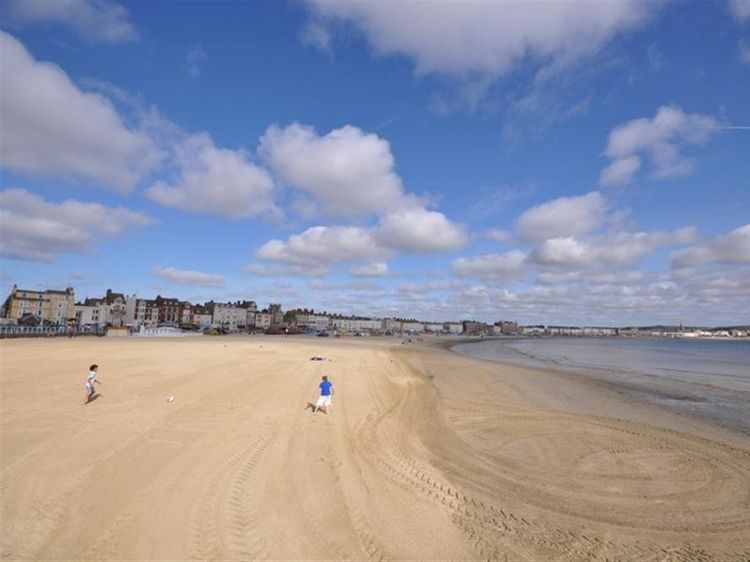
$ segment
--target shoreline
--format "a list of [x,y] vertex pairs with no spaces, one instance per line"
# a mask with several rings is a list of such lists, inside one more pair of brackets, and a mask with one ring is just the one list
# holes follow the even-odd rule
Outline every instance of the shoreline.
[[[499,355],[491,357],[457,350],[465,342],[458,342],[449,348],[454,353],[507,366],[551,373],[563,377],[586,381],[607,387],[613,392],[621,394],[625,393],[636,403],[649,405],[719,426],[733,432],[750,437],[750,423],[747,418],[740,415],[733,418],[708,410],[701,411],[697,406],[708,404],[706,396],[699,394],[698,390],[702,388],[711,392],[710,396],[715,399],[731,400],[738,404],[744,404],[746,391],[718,387],[705,383],[701,384],[689,381],[670,381],[638,371],[619,370],[615,367],[608,369],[592,366],[579,366],[572,364],[559,364],[541,357],[529,356],[530,363],[514,362]],[[511,349],[510,351],[526,356],[521,352]]]
[[[638,403],[595,383],[464,356],[444,348],[454,343],[436,338],[404,346],[396,338],[226,338],[168,340],[24,341],[2,341],[0,472],[3,492],[0,555],[3,559],[396,559],[614,559],[653,558],[742,560],[750,548],[750,440],[730,432]],[[321,374],[329,375],[336,390],[330,416],[312,415],[305,404],[313,400]],[[101,397],[84,408],[81,367],[94,361],[100,365]],[[32,360],[36,371],[32,381],[27,372]]]

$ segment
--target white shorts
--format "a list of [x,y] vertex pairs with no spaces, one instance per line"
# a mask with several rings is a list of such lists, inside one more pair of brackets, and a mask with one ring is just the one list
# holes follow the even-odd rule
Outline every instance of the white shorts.
[[321,395],[318,399],[316,403],[317,408],[318,407],[327,407],[331,405],[331,396],[323,396]]

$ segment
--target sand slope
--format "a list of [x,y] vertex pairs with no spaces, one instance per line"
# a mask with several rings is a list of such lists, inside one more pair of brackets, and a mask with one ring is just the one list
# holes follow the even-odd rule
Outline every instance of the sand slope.
[[[512,370],[432,348],[398,345],[395,339],[344,340],[206,337],[177,340],[98,339],[1,341],[2,527],[0,554],[3,559],[504,559],[523,560],[560,559],[743,560],[750,554],[750,448],[743,439],[723,439],[721,434],[660,428],[653,424],[533,405],[513,384]],[[311,415],[305,404],[315,399],[320,374],[329,374],[337,389],[331,416]],[[81,405],[87,365],[100,363],[101,397],[85,407]],[[308,361],[313,354],[332,358],[330,362]]]

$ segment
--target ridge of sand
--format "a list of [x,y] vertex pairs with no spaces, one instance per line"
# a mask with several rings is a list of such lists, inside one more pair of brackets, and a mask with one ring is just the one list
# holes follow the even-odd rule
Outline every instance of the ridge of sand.
[[[167,339],[105,339],[0,341],[1,516],[0,555],[2,559],[234,560],[247,559],[468,559],[557,560],[606,559],[673,560],[747,560],[750,554],[750,444],[746,437],[625,402],[598,389],[536,372],[471,359],[425,345],[403,346],[391,338],[344,339],[245,337]],[[314,400],[320,375],[328,373],[336,387],[331,416],[311,415],[305,404]],[[81,405],[87,365],[100,364],[101,397],[85,407]],[[333,361],[309,361],[316,354]]]

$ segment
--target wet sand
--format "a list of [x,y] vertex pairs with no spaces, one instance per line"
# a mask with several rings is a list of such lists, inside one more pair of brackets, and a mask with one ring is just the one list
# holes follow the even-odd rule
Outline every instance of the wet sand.
[[[395,338],[332,338],[208,337],[176,339],[108,338],[0,341],[1,559],[229,560],[254,559],[314,559],[707,560],[746,560],[750,555],[750,440],[745,436],[633,400],[595,382],[464,357],[427,342],[403,346]],[[336,391],[331,416],[310,413],[321,374],[330,376]],[[88,364],[99,363],[100,397],[82,406]],[[316,354],[332,361],[309,361]]]

